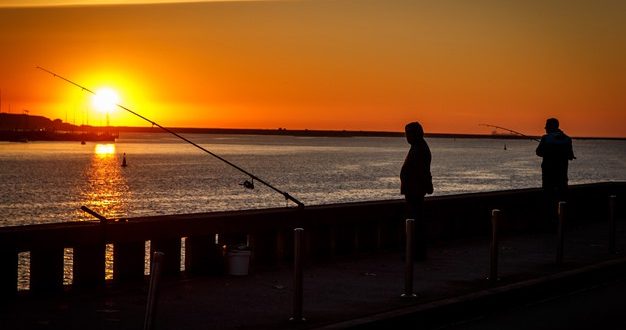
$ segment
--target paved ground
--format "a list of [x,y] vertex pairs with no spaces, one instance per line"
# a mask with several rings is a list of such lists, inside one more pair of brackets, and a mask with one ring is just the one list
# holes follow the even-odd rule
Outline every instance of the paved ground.
[[624,298],[626,294],[626,278],[583,289],[564,295],[514,307],[494,313],[487,313],[478,317],[446,326],[444,330],[524,330],[528,329],[539,330],[586,330],[590,329],[619,330],[626,329],[626,320],[624,316]]
[[[414,288],[417,298],[400,298],[404,290],[404,262],[400,253],[368,255],[347,259],[339,258],[332,262],[307,265],[304,271],[304,323],[291,323],[293,290],[292,269],[287,266],[277,270],[252,269],[247,276],[202,277],[163,281],[161,288],[154,329],[289,329],[340,328],[369,324],[365,321],[377,320],[420,311],[433,311],[466,301],[475,305],[487,296],[497,297],[496,302],[508,300],[503,293],[528,289],[524,285],[538,287],[546,278],[553,283],[566,282],[560,276],[569,274],[570,282],[583,281],[571,276],[583,269],[598,271],[597,265],[625,265],[624,254],[609,255],[605,223],[568,228],[563,265],[555,265],[556,246],[555,233],[540,233],[503,237],[500,247],[500,279],[494,286],[486,279],[489,269],[489,241],[481,239],[436,243],[429,249],[429,259],[415,263]],[[21,298],[0,308],[0,329],[143,329],[147,287],[118,288],[113,291],[76,294],[53,298]],[[618,251],[626,251],[625,223],[621,220],[618,224]],[[429,321],[429,325],[455,321],[448,312]]]

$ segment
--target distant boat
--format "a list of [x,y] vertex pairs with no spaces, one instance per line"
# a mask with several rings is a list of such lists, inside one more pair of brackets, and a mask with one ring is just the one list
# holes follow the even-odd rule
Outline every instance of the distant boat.
[[86,143],[83,139],[81,142],[81,145],[85,145]]
[[125,153],[123,154],[123,158],[121,166],[123,167],[127,167],[127,163]]
[[504,146],[504,150],[507,150],[507,147],[505,143]]

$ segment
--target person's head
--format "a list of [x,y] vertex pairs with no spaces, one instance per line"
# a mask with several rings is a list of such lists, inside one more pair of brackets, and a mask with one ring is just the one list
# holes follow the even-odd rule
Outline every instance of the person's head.
[[408,124],[405,127],[406,138],[409,144],[413,144],[424,137],[424,132],[422,127],[420,123],[418,122],[412,122]]
[[554,118],[550,118],[546,120],[545,128],[546,132],[553,132],[559,129],[559,123],[558,119]]

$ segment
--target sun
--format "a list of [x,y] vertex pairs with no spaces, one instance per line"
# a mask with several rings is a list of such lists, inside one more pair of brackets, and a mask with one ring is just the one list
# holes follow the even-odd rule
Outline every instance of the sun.
[[102,88],[97,90],[92,98],[92,104],[96,110],[106,113],[113,111],[119,102],[119,94],[114,90],[110,88]]

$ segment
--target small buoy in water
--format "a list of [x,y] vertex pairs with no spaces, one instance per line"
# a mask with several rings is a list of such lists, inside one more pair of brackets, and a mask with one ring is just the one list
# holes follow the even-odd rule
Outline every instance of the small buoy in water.
[[85,145],[87,143],[84,141],[85,140],[81,141],[81,145]]
[[122,167],[126,167],[127,165],[127,163],[125,153],[123,155]]
[[504,150],[507,150],[507,147],[505,143],[504,146]]

